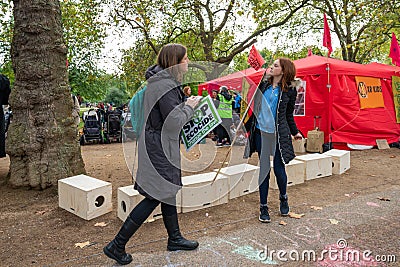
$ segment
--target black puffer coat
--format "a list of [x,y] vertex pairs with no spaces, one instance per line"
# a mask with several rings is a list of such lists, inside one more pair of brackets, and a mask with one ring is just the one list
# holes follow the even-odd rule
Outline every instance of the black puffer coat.
[[181,179],[180,137],[180,132],[184,124],[192,118],[194,111],[190,106],[184,104],[184,95],[180,83],[175,80],[169,73],[158,66],[149,67],[145,78],[149,78],[144,97],[144,114],[146,122],[145,128],[138,140],[138,168],[136,177],[135,188],[144,196],[151,199],[156,199],[170,204],[174,204],[176,192],[181,189],[182,183]]
[[[288,87],[287,93],[280,89],[279,101],[278,103],[276,125],[277,139],[282,157],[282,161],[286,164],[290,162],[295,156],[293,148],[291,135],[297,135],[298,131],[293,115],[295,102],[297,94],[296,88],[292,87]],[[256,128],[257,120],[255,114],[259,114],[261,107],[261,101],[264,92],[270,84],[268,81],[262,81],[259,86],[259,90],[256,90],[256,94],[254,100],[254,109],[252,115],[245,125],[246,129],[249,133],[249,137],[245,147],[244,158],[251,157],[252,153],[256,152],[254,133]],[[280,86],[282,88],[281,83]]]

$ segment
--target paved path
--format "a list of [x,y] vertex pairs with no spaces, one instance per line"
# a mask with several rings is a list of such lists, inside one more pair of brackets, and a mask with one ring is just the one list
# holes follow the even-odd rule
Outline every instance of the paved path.
[[[135,246],[128,247],[128,251],[133,252],[134,262],[127,266],[266,266],[270,265],[287,266],[400,266],[400,202],[398,198],[400,194],[400,186],[395,185],[386,190],[366,195],[349,195],[347,200],[337,204],[329,205],[317,210],[312,209],[299,219],[278,217],[276,213],[272,213],[273,222],[268,224],[258,223],[256,217],[240,219],[236,223],[248,222],[248,226],[236,231],[221,231],[220,235],[212,237],[199,237],[200,246],[198,250],[189,252],[184,251],[172,252],[156,250],[149,253],[135,252]],[[107,258],[101,253],[84,258],[74,259],[56,265],[58,266],[115,266],[115,262]],[[167,240],[163,239],[154,242],[165,244]],[[278,225],[281,220],[285,221],[287,225]],[[381,201],[379,197],[390,199],[390,201]],[[199,230],[207,233],[207,228]],[[270,257],[265,257],[265,252]]]

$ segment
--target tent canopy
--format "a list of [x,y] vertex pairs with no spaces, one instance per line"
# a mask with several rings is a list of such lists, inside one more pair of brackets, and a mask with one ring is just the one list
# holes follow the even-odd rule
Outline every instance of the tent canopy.
[[[295,117],[296,124],[305,137],[308,131],[314,129],[314,123],[325,133],[325,142],[344,143],[366,145],[376,145],[376,139],[386,139],[389,143],[398,142],[400,137],[400,124],[397,123],[393,98],[392,83],[392,76],[400,76],[400,68],[379,63],[361,64],[313,55],[308,57],[294,61],[297,71],[297,77],[301,78],[305,83],[304,114]],[[361,109],[357,86],[355,80],[356,76],[379,78],[381,84],[384,107]],[[244,79],[248,82],[257,85],[266,69],[251,72],[249,69],[233,75],[235,84],[243,84]],[[213,85],[218,89],[220,85],[225,85],[232,81],[227,76],[199,85],[199,94],[205,89],[210,91],[208,86]],[[316,115],[321,118],[315,122]]]

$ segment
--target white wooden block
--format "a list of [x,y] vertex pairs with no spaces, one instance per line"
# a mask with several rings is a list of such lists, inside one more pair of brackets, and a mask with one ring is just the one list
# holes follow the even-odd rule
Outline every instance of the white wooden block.
[[218,175],[216,180],[211,184],[217,172],[211,172],[182,177],[183,186],[181,190],[181,195],[182,211],[183,213],[201,209],[226,203],[228,202],[228,196],[229,186],[228,177],[221,174]]
[[324,153],[324,154],[332,157],[332,173],[335,174],[341,174],[350,169],[350,151],[334,149],[333,149]]
[[[134,189],[134,185],[128,185],[130,186],[120,187],[118,189],[118,205],[117,216],[123,221],[125,221],[127,217],[135,206],[141,201],[145,198],[138,191]],[[158,205],[156,208],[146,220],[146,222],[151,222],[162,217],[161,210],[161,205]]]
[[[289,162],[289,163],[285,165],[285,168],[287,176],[287,186],[290,186],[298,184],[304,183],[305,171],[305,164],[304,162],[299,160],[294,159]],[[273,170],[273,163],[271,160],[271,172],[270,176],[269,187],[274,189],[278,189],[277,181],[276,180],[276,176]]]
[[[258,171],[259,167],[249,164],[239,164],[223,168],[220,171],[221,174],[228,177],[229,185],[229,199],[233,199],[249,193],[253,192],[258,189]],[[256,187],[252,182],[255,176]]]
[[306,143],[307,139],[305,138],[301,138],[303,139],[295,140],[297,139],[292,139],[292,142],[295,154],[296,153],[306,153]]
[[104,181],[85,175],[78,175],[76,176],[70,177],[58,180],[59,207],[64,209],[86,220],[90,220],[97,217],[112,211],[112,187],[111,183]]
[[309,154],[298,156],[295,159],[302,161],[306,164],[304,166],[305,168],[305,174],[304,179],[305,181],[332,175],[332,158],[333,157],[322,154],[317,153],[313,154]]

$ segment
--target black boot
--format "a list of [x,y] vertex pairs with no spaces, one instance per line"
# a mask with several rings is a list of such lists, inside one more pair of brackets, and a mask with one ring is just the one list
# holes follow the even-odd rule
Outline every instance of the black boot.
[[125,252],[125,246],[128,241],[141,225],[138,225],[128,216],[120,230],[113,240],[109,244],[102,249],[105,255],[112,259],[116,260],[119,264],[124,265],[129,264],[132,260],[132,256]]
[[167,216],[163,216],[163,220],[169,236],[168,241],[167,249],[170,251],[183,250],[193,250],[197,248],[199,244],[197,241],[192,241],[188,240],[183,237],[182,236],[179,229],[178,218],[178,214],[173,214],[175,215]]

